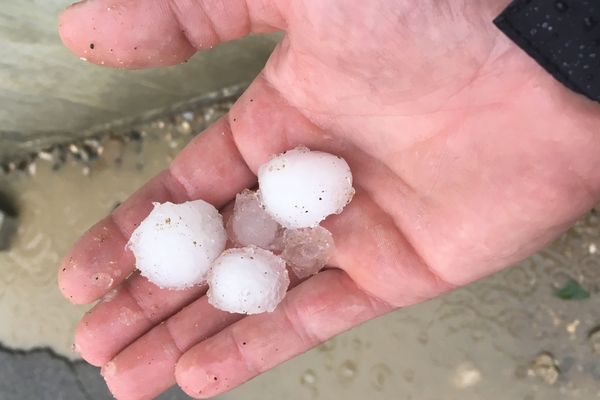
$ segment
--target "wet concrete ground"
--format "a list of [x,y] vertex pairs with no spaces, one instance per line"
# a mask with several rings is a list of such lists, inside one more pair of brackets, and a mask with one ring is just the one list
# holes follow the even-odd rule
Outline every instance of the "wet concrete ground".
[[[2,0],[0,10],[0,145],[0,159],[60,140],[68,140],[105,129],[107,125],[128,124],[144,118],[156,111],[207,93],[242,82],[249,82],[258,74],[279,39],[280,35],[256,35],[224,44],[196,55],[184,64],[167,68],[157,68],[140,71],[104,68],[84,62],[72,54],[63,46],[58,33],[58,16],[73,0],[48,0],[40,1]],[[102,36],[88,38],[99,46],[111,46]],[[136,46],[143,50],[144,42]]]
[[[77,400],[110,399],[111,397],[97,369],[82,361],[73,361],[59,355],[48,349],[25,351],[16,351],[0,346],[0,398],[8,400],[48,399],[65,400]],[[186,395],[176,388],[173,388],[158,399],[166,400],[187,399]]]
[[[592,211],[552,245],[511,269],[430,302],[387,315],[340,336],[237,389],[222,398],[251,400],[342,399],[428,400],[513,399],[521,400],[586,399],[600,398],[600,285],[600,216]],[[8,172],[0,176],[0,190],[8,194],[19,210],[19,228],[9,251],[0,252],[0,367],[0,399],[105,399],[109,397],[97,370],[80,361],[70,350],[74,325],[86,308],[72,306],[62,299],[55,284],[57,263],[78,235],[129,195],[135,188],[164,167],[195,133],[226,111],[232,100],[231,96],[213,104],[196,104],[170,118],[160,119],[129,130],[52,148],[32,159],[3,167]],[[174,399],[186,397],[175,389],[161,398]]]

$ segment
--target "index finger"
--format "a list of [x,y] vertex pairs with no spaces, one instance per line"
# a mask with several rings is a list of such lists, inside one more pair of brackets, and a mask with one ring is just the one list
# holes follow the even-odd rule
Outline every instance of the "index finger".
[[168,169],[151,180],[126,201],[110,215],[95,225],[78,240],[64,260],[59,271],[59,286],[64,296],[74,303],[83,304],[94,301],[121,283],[133,272],[135,265],[133,254],[125,248],[130,235],[136,227],[148,214],[152,207],[152,202],[164,202],[169,201],[177,203],[200,198],[220,208],[245,187],[252,186],[256,178],[245,162],[234,141],[228,119],[224,117],[191,142],[178,156]]

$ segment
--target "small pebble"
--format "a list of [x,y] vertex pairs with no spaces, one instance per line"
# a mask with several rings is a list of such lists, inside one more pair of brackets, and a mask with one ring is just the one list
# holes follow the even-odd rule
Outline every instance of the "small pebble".
[[589,333],[588,338],[591,347],[593,352],[596,354],[600,354],[600,327],[596,327]]
[[529,375],[537,377],[541,379],[547,383],[551,385],[555,384],[558,379],[560,375],[560,371],[553,355],[547,352],[543,352],[538,355],[532,362],[529,369]]

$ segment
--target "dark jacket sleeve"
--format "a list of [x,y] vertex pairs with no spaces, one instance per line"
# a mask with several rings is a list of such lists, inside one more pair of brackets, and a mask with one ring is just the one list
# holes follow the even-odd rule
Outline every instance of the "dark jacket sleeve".
[[494,21],[497,27],[559,81],[572,90],[596,101],[600,101],[600,0],[514,0]]

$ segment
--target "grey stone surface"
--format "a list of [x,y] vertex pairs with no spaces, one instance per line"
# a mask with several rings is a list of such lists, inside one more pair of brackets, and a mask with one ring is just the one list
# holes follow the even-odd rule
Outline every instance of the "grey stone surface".
[[[38,349],[26,352],[11,350],[0,345],[0,399],[6,400],[103,400],[112,398],[97,368],[91,366],[81,361],[70,361],[63,357],[59,356],[47,349]],[[190,399],[182,391],[176,388],[172,389],[160,396],[157,400],[169,400]]]
[[121,126],[140,121],[148,111],[158,112],[165,108],[225,87],[252,80],[260,70],[277,40],[277,36],[257,36],[230,43],[197,55],[186,64],[169,68],[140,71],[113,70],[87,64],[79,60],[62,46],[57,31],[57,15],[71,0],[3,0],[0,10],[0,160],[59,141],[67,141],[79,136],[107,129],[114,125]]

